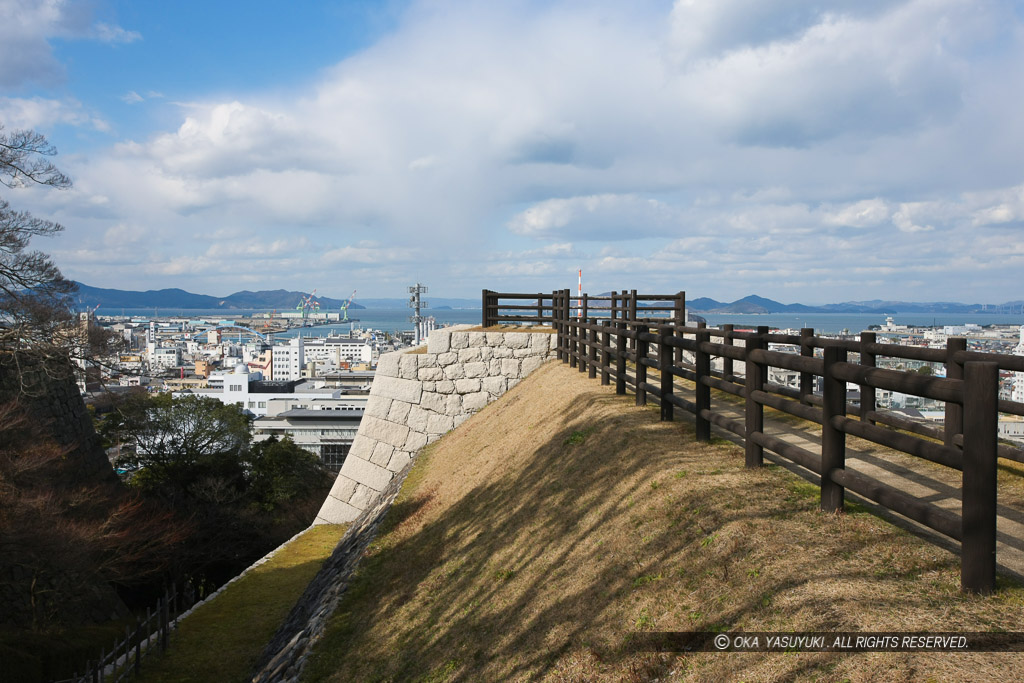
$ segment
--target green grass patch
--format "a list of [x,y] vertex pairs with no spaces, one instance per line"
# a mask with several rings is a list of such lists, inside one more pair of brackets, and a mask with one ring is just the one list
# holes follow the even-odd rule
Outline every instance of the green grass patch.
[[172,636],[170,649],[163,655],[154,655],[143,660],[143,675],[140,680],[148,682],[175,681],[248,681],[260,654],[306,587],[336,546],[347,525],[318,525],[296,538],[271,559],[228,587],[225,591],[184,619]]

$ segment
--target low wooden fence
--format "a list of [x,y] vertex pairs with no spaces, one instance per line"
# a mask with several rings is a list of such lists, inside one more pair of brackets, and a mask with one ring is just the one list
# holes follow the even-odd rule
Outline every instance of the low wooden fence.
[[83,673],[75,673],[72,678],[50,683],[117,683],[133,676],[139,677],[143,657],[156,647],[162,652],[167,650],[171,631],[179,614],[192,605],[190,601],[183,601],[176,588],[172,587],[159,599],[155,608],[147,608],[145,616],[137,617],[134,629],[126,625],[124,638],[114,643],[109,650],[101,649],[96,659],[88,662]]
[[[911,347],[877,342],[875,333],[863,332],[858,340],[821,338],[806,328],[798,335],[771,334],[766,326],[747,333],[725,324],[721,329],[685,325],[685,295],[636,295],[635,290],[603,297],[571,297],[569,289],[542,294],[512,294],[483,291],[483,325],[509,323],[552,325],[558,335],[558,358],[608,385],[614,379],[617,394],[634,391],[637,405],[645,405],[650,397],[660,403],[662,420],[672,420],[675,407],[695,414],[697,439],[709,440],[712,423],[742,438],[747,467],[760,467],[765,448],[821,476],[821,510],[842,511],[846,488],[961,543],[961,588],[977,593],[994,590],[996,561],[996,457],[1024,462],[1024,451],[997,443],[998,412],[1024,416],[1024,404],[998,399],[999,370],[1024,371],[1024,357],[966,351],[966,339],[950,338],[945,349]],[[855,436],[962,472],[961,511],[958,515],[845,466],[846,435]],[[945,402],[945,424],[942,430],[876,409],[876,391],[888,390]],[[814,452],[764,433],[764,406],[822,425],[820,452]],[[880,356],[945,364],[946,378],[876,367]],[[712,409],[712,389],[743,399],[743,422]],[[799,389],[768,382],[770,367],[787,369],[800,374]],[[847,405],[847,382],[861,386],[860,406]],[[682,396],[674,382],[679,377],[695,383],[692,397]],[[822,394],[813,392],[815,378],[821,378]],[[715,358],[721,359],[722,370],[711,370]],[[529,300],[529,307],[503,302]],[[683,362],[683,350],[691,353],[692,362]],[[637,301],[657,302],[647,309]]]

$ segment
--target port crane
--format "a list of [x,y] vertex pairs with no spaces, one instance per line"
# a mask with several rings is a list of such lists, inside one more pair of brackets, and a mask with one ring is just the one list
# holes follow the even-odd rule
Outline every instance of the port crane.
[[357,290],[353,290],[352,294],[346,302],[342,305],[341,310],[343,314],[343,318],[341,322],[345,322],[349,321],[348,314],[348,309],[350,305],[353,301],[356,294]]
[[302,318],[306,317],[308,309],[319,310],[319,302],[315,300],[316,290],[315,288],[306,298],[301,298],[299,303],[295,309],[301,312]]

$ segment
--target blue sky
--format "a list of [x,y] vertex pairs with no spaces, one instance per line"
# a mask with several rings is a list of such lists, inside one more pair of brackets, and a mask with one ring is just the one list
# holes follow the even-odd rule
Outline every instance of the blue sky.
[[326,295],[398,296],[417,278],[441,296],[478,297],[480,288],[534,292],[574,286],[581,266],[588,291],[633,288],[731,300],[751,293],[804,304],[877,298],[998,302],[1022,298],[1024,203],[1024,14],[1019,3],[957,0],[834,0],[823,10],[801,0],[698,0],[619,2],[179,2],[169,3],[56,0],[0,0],[0,121],[8,130],[29,127],[46,134],[61,152],[56,161],[76,182],[71,190],[4,190],[12,205],[62,222],[66,232],[35,246],[52,254],[66,275],[94,286],[136,289],[174,287],[221,296],[241,289],[315,289]]

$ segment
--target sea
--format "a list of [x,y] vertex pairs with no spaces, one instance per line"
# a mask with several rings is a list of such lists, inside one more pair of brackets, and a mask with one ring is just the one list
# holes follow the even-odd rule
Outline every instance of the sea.
[[[721,314],[701,313],[711,327],[732,323],[738,328],[753,328],[760,326],[781,329],[797,329],[808,327],[822,333],[860,332],[872,325],[883,325],[887,314],[848,313],[770,314]],[[299,328],[276,334],[277,339],[300,335],[310,337],[346,334],[351,330],[370,329],[391,332],[412,329],[409,309],[361,309],[349,313],[356,319],[348,323],[335,323]],[[908,313],[892,315],[895,324],[920,327],[974,324],[981,325],[1024,325],[1024,314],[932,314]],[[162,309],[100,309],[99,315],[123,315],[137,317],[183,317],[221,320],[246,317],[264,310],[216,309]],[[422,314],[433,316],[439,326],[459,324],[481,324],[481,309],[424,309]]]

